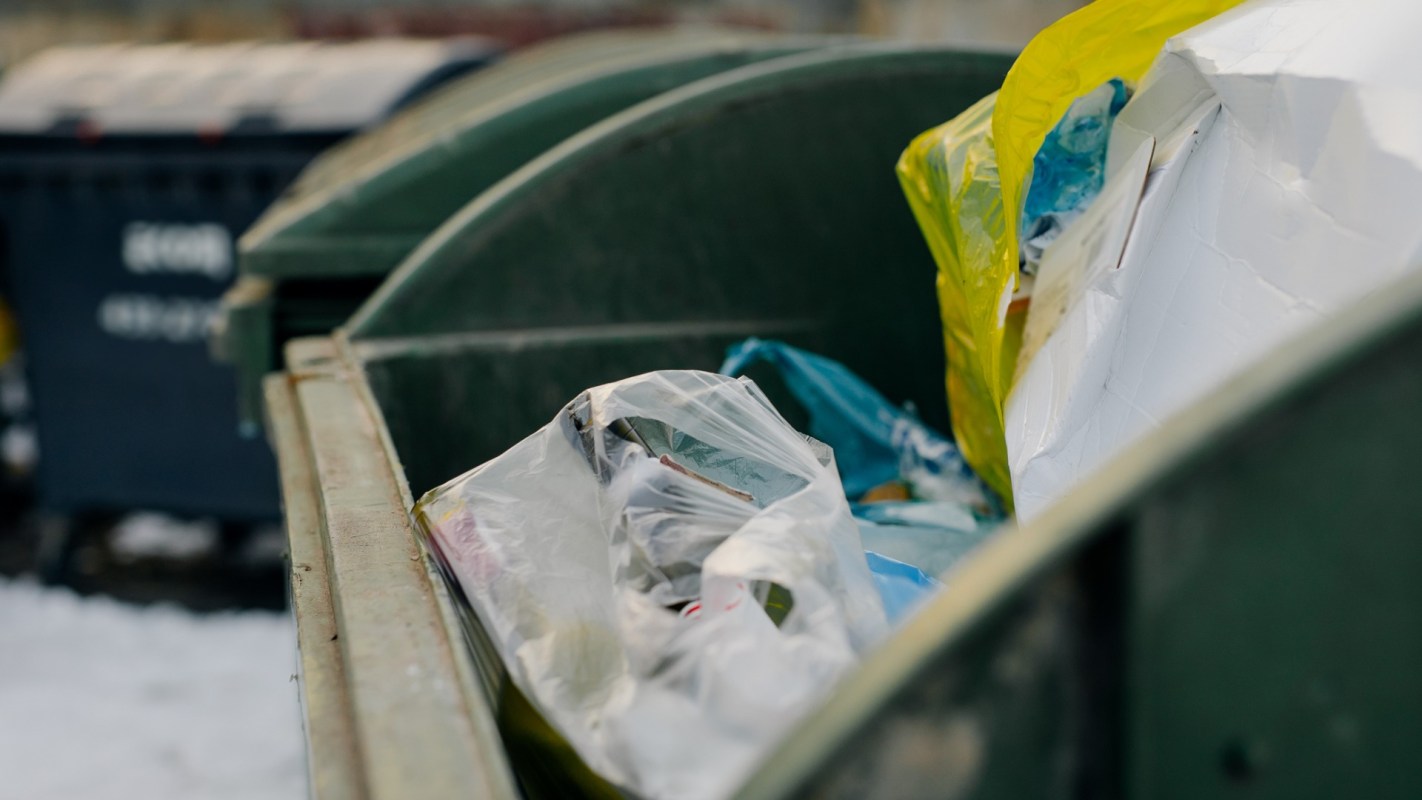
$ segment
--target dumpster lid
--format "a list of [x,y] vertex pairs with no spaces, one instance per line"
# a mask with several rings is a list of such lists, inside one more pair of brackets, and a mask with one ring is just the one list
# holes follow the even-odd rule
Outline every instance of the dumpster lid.
[[[500,177],[560,139],[605,116],[684,83],[767,58],[845,42],[844,38],[779,36],[746,31],[657,29],[604,31],[571,36],[519,52],[491,68],[451,82],[372,129],[335,146],[318,157],[249,230],[240,244],[243,272],[274,277],[383,275],[395,266],[437,224]],[[573,120],[579,123],[533,150],[528,146]],[[539,132],[528,136],[529,126],[539,125]],[[408,202],[418,191],[420,203]]]
[[476,37],[444,40],[386,39],[347,43],[263,43],[63,46],[49,49],[16,67],[0,84],[0,134],[64,134],[78,128],[96,134],[156,135],[190,133],[209,135],[340,132],[362,127],[387,114],[430,83],[489,59],[498,51],[494,43]]

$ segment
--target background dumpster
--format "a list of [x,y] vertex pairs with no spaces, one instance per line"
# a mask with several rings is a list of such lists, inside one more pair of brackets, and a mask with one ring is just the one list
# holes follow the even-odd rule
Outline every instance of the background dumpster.
[[280,345],[295,336],[323,333],[345,321],[384,278],[420,241],[467,201],[557,143],[609,115],[652,96],[700,78],[746,64],[831,43],[834,39],[686,31],[626,31],[582,35],[528,50],[491,69],[448,86],[374,130],[334,148],[311,165],[277,204],[240,241],[239,282],[226,296],[215,341],[218,353],[238,367],[244,412],[253,420],[259,412],[260,379],[280,364]]
[[43,507],[64,512],[137,507],[239,519],[276,516],[276,484],[271,457],[261,443],[238,438],[231,374],[207,361],[204,344],[217,299],[234,277],[234,239],[315,154],[349,132],[368,125],[428,87],[491,58],[488,44],[390,41],[347,45],[111,46],[56,49],[13,71],[0,86],[0,257],[22,330],[39,438],[38,492]]
[[[892,167],[905,140],[998,86],[1012,60],[1005,55],[866,46],[822,50],[754,64],[689,84],[610,117],[540,157],[463,208],[425,241],[335,339],[296,339],[287,348],[288,373],[266,383],[270,428],[282,466],[313,770],[317,785],[359,786],[370,797],[510,796],[515,778],[533,795],[568,796],[567,777],[526,756],[510,767],[494,719],[519,705],[498,664],[416,541],[409,512],[415,496],[505,448],[548,420],[568,399],[585,387],[660,366],[716,369],[728,344],[750,333],[787,339],[842,359],[897,401],[912,399],[938,425],[946,422],[931,259],[901,198]],[[518,749],[538,734],[524,731],[508,745]]]

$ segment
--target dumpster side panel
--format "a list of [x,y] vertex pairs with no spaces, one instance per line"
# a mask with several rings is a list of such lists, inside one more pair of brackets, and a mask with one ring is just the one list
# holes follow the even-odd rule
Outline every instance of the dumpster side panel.
[[125,161],[123,157],[24,158],[23,167],[11,161],[5,169],[25,172],[25,193],[7,204],[8,260],[36,406],[40,451],[38,482],[43,504],[62,511],[139,507],[240,519],[273,518],[277,513],[277,489],[271,453],[262,442],[239,437],[232,374],[209,361],[205,336],[221,295],[233,278],[235,236],[255,218],[269,198],[254,188],[258,174],[273,187],[295,174],[305,156],[287,152],[267,158],[212,156]]
[[1133,796],[1167,799],[1208,796],[1238,790],[1259,798],[1336,797],[1407,798],[1422,796],[1422,771],[1415,762],[1422,745],[1422,495],[1415,488],[1422,448],[1422,375],[1416,355],[1422,348],[1422,325],[1365,355],[1321,385],[1273,407],[1191,472],[1140,504],[1132,576],[1130,764]]
[[403,500],[369,412],[341,369],[310,364],[294,375],[296,399],[300,407],[321,492],[321,516],[324,521],[328,571],[350,708],[368,798],[514,798],[515,793],[487,700],[463,689],[446,629]]
[[[534,96],[481,123],[477,128],[463,132],[457,142],[435,143],[414,154],[397,168],[375,173],[357,187],[366,198],[350,198],[342,203],[314,210],[290,230],[297,238],[312,233],[352,233],[401,236],[426,233],[486,188],[570,136],[616,112],[661,93],[713,74],[794,51],[764,47],[735,52],[702,54],[590,79],[542,97]],[[382,273],[398,264],[398,258],[384,262]],[[261,260],[254,260],[251,267],[262,268]],[[302,263],[303,271],[314,266]],[[519,99],[517,91],[509,100]]]
[[289,545],[289,583],[291,602],[297,625],[302,708],[306,734],[311,795],[316,800],[360,800],[366,796],[362,778],[364,772],[357,747],[327,564],[327,548],[320,510],[320,494],[307,444],[308,440],[290,383],[284,376],[274,376],[265,383],[269,429],[281,471],[284,514]]

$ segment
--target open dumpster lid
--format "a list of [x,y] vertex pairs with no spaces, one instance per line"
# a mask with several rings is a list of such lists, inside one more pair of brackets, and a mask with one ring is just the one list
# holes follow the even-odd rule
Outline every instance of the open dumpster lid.
[[47,50],[16,67],[0,84],[0,134],[38,135],[71,133],[77,126],[97,134],[148,135],[195,133],[208,135],[337,132],[361,127],[381,117],[433,83],[489,60],[498,50],[491,41],[474,38],[443,40],[387,39],[348,43],[267,43],[62,46]]

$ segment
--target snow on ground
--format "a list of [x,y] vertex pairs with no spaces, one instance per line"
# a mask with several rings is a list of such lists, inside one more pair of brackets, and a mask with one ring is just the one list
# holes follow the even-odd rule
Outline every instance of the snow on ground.
[[122,559],[154,558],[191,559],[210,555],[220,547],[217,523],[210,520],[184,521],[167,515],[148,512],[136,512],[128,515],[120,521],[110,533],[109,546],[116,556]]
[[264,612],[198,615],[173,607],[134,607],[101,597],[81,598],[71,592],[0,578],[0,800],[167,800],[282,800],[306,797],[305,763],[297,684],[291,678],[296,669],[295,629],[288,615]]

